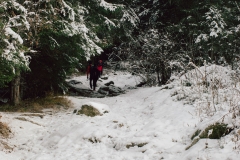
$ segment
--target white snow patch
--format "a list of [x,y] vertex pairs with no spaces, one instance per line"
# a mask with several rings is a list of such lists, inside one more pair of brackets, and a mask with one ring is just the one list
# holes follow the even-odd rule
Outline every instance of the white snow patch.
[[[204,113],[199,113],[197,104],[199,103],[198,99],[191,104],[186,104],[184,100],[178,101],[175,100],[177,95],[171,95],[175,91],[184,90],[189,97],[197,93],[201,93],[201,87],[197,88],[193,87],[194,91],[190,91],[191,87],[181,85],[183,78],[176,80],[170,84],[172,89],[162,89],[165,87],[149,87],[134,89],[129,91],[125,94],[116,97],[100,98],[76,97],[66,97],[73,102],[73,108],[58,111],[52,110],[44,110],[43,118],[36,116],[24,116],[20,113],[11,113],[1,112],[1,121],[6,123],[10,126],[13,134],[9,140],[1,139],[9,144],[14,149],[10,152],[0,145],[0,158],[8,160],[64,160],[68,159],[75,160],[81,159],[92,160],[104,159],[105,160],[148,160],[163,159],[172,160],[209,159],[216,160],[239,159],[240,142],[238,137],[240,134],[239,128],[218,140],[212,139],[202,139],[196,144],[189,149],[185,150],[192,142],[191,137],[197,129],[203,129],[225,116],[224,122],[234,125],[240,124],[239,115],[234,119],[230,116],[225,115],[229,112],[229,103],[219,103],[222,105],[217,112],[210,116]],[[228,77],[232,72],[230,69],[218,66],[210,66],[198,69],[203,73],[207,73],[210,79],[210,72],[213,77],[222,78],[220,82],[223,85],[220,92],[227,91],[233,86],[232,79]],[[110,112],[104,116],[89,117],[73,114],[73,110],[78,109],[83,104],[90,104],[101,110],[110,110]],[[134,85],[135,77],[128,74],[117,72],[117,74],[109,74],[109,79],[97,82],[99,86],[110,80],[114,80],[116,86]],[[196,71],[188,72],[186,77],[196,77],[191,82],[201,80],[201,74]],[[85,76],[74,77],[74,79],[83,81],[83,84],[90,85]],[[15,118],[18,117],[24,117],[38,124],[34,124],[29,121],[22,121]],[[239,96],[232,94],[227,94],[225,98],[229,98],[233,95],[237,97],[235,99],[239,103]],[[201,98],[208,97],[204,94]],[[225,97],[219,97],[222,101]],[[237,86],[239,90],[239,84]]]
[[5,27],[5,33],[7,36],[11,36],[14,40],[15,38],[21,45],[23,42],[23,40],[20,36],[20,35],[13,31],[11,28],[7,27],[6,29]]

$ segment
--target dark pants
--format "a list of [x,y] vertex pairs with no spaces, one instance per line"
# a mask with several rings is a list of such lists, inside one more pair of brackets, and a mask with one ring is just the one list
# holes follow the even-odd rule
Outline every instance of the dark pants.
[[100,77],[102,74],[102,72],[98,70],[97,73],[98,78],[100,78]]
[[96,87],[97,78],[94,77],[94,78],[90,76],[90,87],[92,90],[92,87],[94,91]]

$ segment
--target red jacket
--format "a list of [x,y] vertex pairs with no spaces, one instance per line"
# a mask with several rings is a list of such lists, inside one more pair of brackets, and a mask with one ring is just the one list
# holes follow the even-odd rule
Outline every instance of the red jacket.
[[88,65],[87,68],[87,77],[88,79],[88,75],[90,74],[90,71],[91,65]]
[[99,71],[102,71],[103,68],[102,65],[98,65],[97,68]]
[[97,68],[101,73],[102,69],[103,71],[102,60],[99,60],[99,62],[97,66]]

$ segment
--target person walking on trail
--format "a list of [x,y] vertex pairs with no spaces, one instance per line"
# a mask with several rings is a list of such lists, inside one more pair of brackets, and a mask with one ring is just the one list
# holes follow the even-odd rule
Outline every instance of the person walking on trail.
[[102,74],[103,70],[103,65],[102,60],[99,60],[98,63],[97,68],[99,72],[99,76],[98,77],[100,78]]
[[94,66],[93,66],[91,62],[89,62],[90,66],[89,72],[90,76],[89,80],[90,78],[90,88],[94,90],[94,92],[96,88],[96,84],[98,79],[98,71],[95,63]]
[[86,71],[87,75],[87,81],[89,79],[90,75],[90,69],[92,65],[92,62],[90,61],[88,61],[87,72]]

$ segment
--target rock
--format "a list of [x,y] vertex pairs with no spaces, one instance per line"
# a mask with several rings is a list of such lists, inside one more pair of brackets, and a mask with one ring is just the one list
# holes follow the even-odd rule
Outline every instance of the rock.
[[109,96],[116,96],[124,93],[126,92],[119,87],[114,86],[110,85],[109,88]]
[[98,91],[100,93],[106,93],[107,92],[108,94],[109,88],[108,86],[101,86]]
[[75,80],[71,80],[66,83],[74,85],[78,84],[82,84],[82,82]]
[[115,82],[111,81],[100,87],[98,91],[94,91],[85,86],[82,82],[74,80],[70,80],[72,81],[67,82],[69,88],[68,89],[68,94],[72,96],[79,96],[95,98],[102,98],[108,96],[117,96],[121,94],[125,93],[125,90],[124,90],[119,87],[117,87],[113,85],[114,83]]
[[84,85],[82,84],[83,83],[78,81],[72,80],[68,82],[67,83],[69,87],[68,91],[69,95],[74,96],[92,97],[93,98],[102,98],[106,96],[103,94],[101,94],[97,92],[90,89]]
[[128,85],[125,85],[123,89],[126,90],[138,89],[136,88],[138,87]]
[[117,86],[109,85],[111,86],[101,86],[99,90],[98,91],[99,93],[104,94],[108,96],[116,96],[124,93],[126,92],[119,87],[115,87]]
[[192,142],[191,145],[186,148],[186,150],[187,150],[197,143],[200,139],[207,139],[205,138],[214,139],[220,139],[220,138],[225,136],[229,134],[233,129],[234,128],[227,127],[227,124],[221,123],[216,123],[214,124],[213,124],[209,126],[204,130],[202,131],[198,129],[198,130],[194,132],[193,136],[191,138]]
[[101,77],[101,79],[106,80],[109,78],[107,77]]
[[108,76],[104,75],[106,76],[101,76],[101,79],[106,80],[108,79]]
[[83,105],[79,111],[78,110],[77,115],[84,114],[91,117],[97,116],[102,114],[97,110],[97,109],[92,106],[88,105]]
[[93,117],[94,116],[100,115],[101,116],[107,113],[109,113],[109,107],[108,105],[94,102],[88,102],[87,104],[83,104],[81,107],[81,108],[77,113],[77,115],[81,114],[85,114],[85,115]]
[[111,84],[114,85],[114,83],[115,82],[111,81],[106,83],[103,85],[110,86]]
[[77,111],[77,109],[74,109],[73,113],[76,113]]
[[137,87],[141,87],[147,83],[145,82],[140,82],[140,83],[135,86]]
[[69,87],[69,91],[68,89],[70,95],[73,96],[81,96],[86,97],[97,98],[101,98],[105,97],[105,94],[102,94],[99,92],[94,91],[90,89],[85,89],[81,88],[71,87],[70,89]]
[[104,90],[100,88],[98,91],[98,93],[102,94],[107,96],[109,92]]

